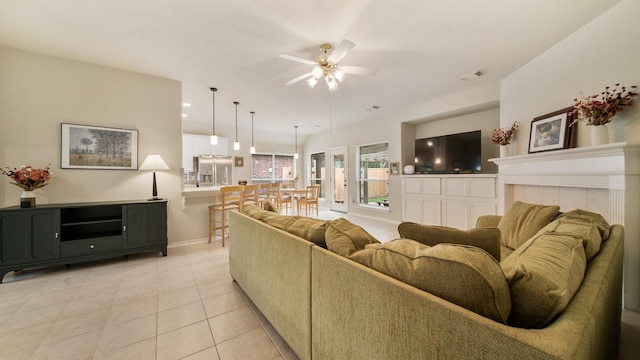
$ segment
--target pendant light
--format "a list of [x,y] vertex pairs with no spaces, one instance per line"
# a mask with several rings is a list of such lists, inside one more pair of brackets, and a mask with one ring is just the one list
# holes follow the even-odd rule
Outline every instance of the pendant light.
[[237,108],[239,104],[239,102],[238,101],[234,101],[235,107],[236,107],[235,126],[235,140],[233,146],[234,150],[240,150],[240,144],[238,141],[238,127],[237,112]]
[[294,126],[295,132],[295,146],[294,159],[298,159],[299,155],[298,156],[298,151],[297,134],[298,126],[296,125]]
[[250,112],[251,116],[251,141],[250,154],[255,154],[256,150],[254,144],[254,118],[255,112],[253,111]]
[[215,129],[215,93],[217,89],[213,87],[209,89],[212,91],[213,97],[213,113],[212,130],[212,134],[210,140],[210,144],[213,145],[217,145],[218,141],[217,134],[216,136]]

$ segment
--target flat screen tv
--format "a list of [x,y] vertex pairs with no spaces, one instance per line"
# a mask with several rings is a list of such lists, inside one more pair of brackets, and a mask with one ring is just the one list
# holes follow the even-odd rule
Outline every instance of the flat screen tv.
[[437,173],[442,174],[453,173],[469,173],[481,171],[481,130],[419,139],[415,139],[415,169],[416,173]]

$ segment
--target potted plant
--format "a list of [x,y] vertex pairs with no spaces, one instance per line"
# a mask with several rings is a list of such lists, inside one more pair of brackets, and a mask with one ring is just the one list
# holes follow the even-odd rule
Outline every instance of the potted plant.
[[572,125],[578,121],[583,121],[589,126],[595,126],[592,130],[592,144],[596,145],[608,142],[608,128],[600,125],[605,125],[610,123],[617,112],[624,110],[624,108],[633,104],[633,99],[637,94],[635,92],[636,86],[631,86],[628,92],[626,87],[616,83],[614,88],[607,86],[603,92],[585,97],[581,92],[581,98],[574,98],[574,108],[572,112],[573,115],[577,114],[576,120],[572,121]]
[[21,166],[20,169],[15,168],[11,169],[7,167],[6,170],[0,168],[1,173],[8,176],[13,182],[11,183],[23,189],[20,205],[23,208],[35,207],[35,196],[32,192],[36,189],[46,186],[51,178],[52,173],[50,171],[50,164],[43,168],[44,169],[34,168],[30,165],[26,166]]
[[500,156],[504,157],[508,156],[508,150],[507,145],[509,145],[519,125],[519,122],[515,121],[510,127],[493,129],[490,134],[490,140],[496,144],[501,145],[500,150]]

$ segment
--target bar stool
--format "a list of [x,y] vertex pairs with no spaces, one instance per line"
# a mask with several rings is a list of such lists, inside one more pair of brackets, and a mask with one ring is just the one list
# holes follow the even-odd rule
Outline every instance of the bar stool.
[[270,191],[271,187],[271,183],[261,183],[260,185],[259,183],[258,194],[258,202],[260,207],[263,208],[263,202],[266,200],[270,200],[271,198]]
[[242,193],[242,199],[241,203],[249,203],[257,205],[259,205],[259,185],[244,185],[244,189]]
[[[245,186],[238,185],[236,186],[225,186],[220,188],[221,202],[213,205],[209,206],[209,238],[208,242],[210,243],[213,235],[217,236],[216,231],[219,230],[223,248],[224,246],[225,237],[228,236],[228,232],[224,232],[229,226],[227,222],[227,212],[234,209],[238,209],[242,201]],[[220,221],[216,221],[216,212],[220,212]]]

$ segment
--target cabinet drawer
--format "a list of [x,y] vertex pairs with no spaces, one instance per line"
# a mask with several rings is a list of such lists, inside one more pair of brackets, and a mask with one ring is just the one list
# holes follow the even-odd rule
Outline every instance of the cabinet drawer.
[[104,237],[80,240],[66,241],[61,242],[61,257],[63,258],[76,256],[89,255],[119,250],[122,248],[122,236],[111,236],[107,237]]

